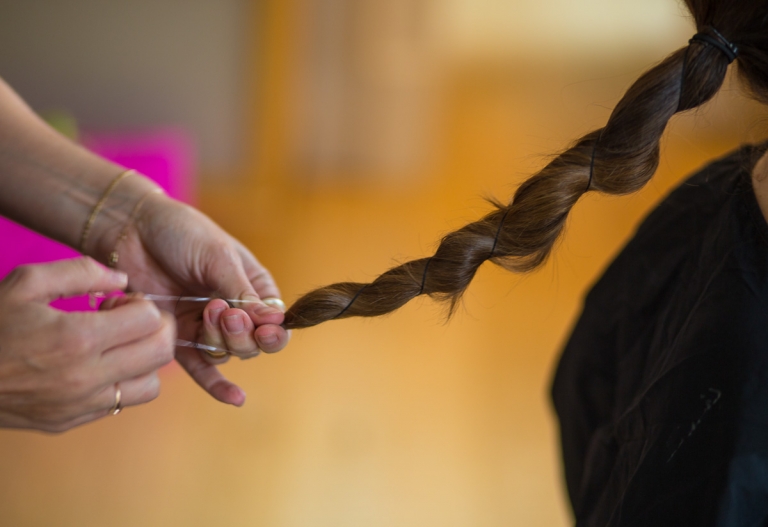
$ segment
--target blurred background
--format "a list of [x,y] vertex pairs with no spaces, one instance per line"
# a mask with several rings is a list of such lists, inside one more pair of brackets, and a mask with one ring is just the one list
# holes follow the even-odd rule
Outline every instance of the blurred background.
[[[288,303],[312,287],[343,280],[367,281],[398,261],[429,255],[442,235],[490,210],[483,197],[508,198],[523,179],[576,137],[603,125],[623,92],[640,73],[686,42],[695,31],[677,0],[130,0],[0,0],[0,73],[43,117],[87,146],[115,159],[152,158],[158,176],[173,178],[180,197],[194,203],[242,241],[272,270]],[[249,393],[244,408],[225,407],[209,398],[177,367],[166,368],[159,400],[58,436],[0,430],[0,516],[4,525],[23,526],[417,526],[566,526],[572,522],[561,473],[556,422],[547,396],[553,368],[588,287],[626,241],[644,214],[692,169],[744,142],[764,139],[766,112],[743,96],[731,78],[712,104],[674,119],[666,135],[660,172],[643,192],[622,198],[587,195],[574,208],[565,238],[546,267],[528,276],[515,276],[487,264],[480,270],[455,318],[446,323],[444,308],[422,297],[384,319],[338,321],[294,333],[291,345],[280,354],[226,364],[223,371]]]

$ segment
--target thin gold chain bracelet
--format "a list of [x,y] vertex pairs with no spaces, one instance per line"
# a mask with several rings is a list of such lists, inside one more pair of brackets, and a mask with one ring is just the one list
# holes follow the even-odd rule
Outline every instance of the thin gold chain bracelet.
[[115,269],[119,260],[119,255],[117,250],[120,243],[127,238],[128,230],[135,220],[138,215],[139,211],[148,198],[155,194],[163,194],[164,192],[162,188],[158,187],[147,193],[137,202],[132,211],[122,230],[116,239],[114,248],[109,254],[107,262],[108,267]]
[[136,171],[130,169],[122,172],[116,177],[111,182],[93,208],[85,223],[81,234],[79,248],[81,253],[85,254],[86,243],[95,220],[101,210],[105,204],[107,199],[112,192],[121,181],[135,172]]

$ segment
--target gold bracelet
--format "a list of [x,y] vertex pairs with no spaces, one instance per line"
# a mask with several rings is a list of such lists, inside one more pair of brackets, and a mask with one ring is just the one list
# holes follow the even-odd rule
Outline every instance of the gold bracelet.
[[125,170],[118,175],[109,185],[95,205],[85,223],[81,235],[79,248],[81,253],[85,254],[85,246],[93,224],[97,216],[105,204],[108,197],[120,181],[134,173],[134,170]]
[[118,236],[117,240],[116,240],[114,249],[110,252],[107,263],[108,267],[115,268],[119,260],[119,256],[117,249],[121,241],[122,241],[127,237],[128,229],[135,220],[141,207],[149,197],[155,194],[160,194],[164,193],[162,188],[158,187],[147,193],[136,203],[123,229]]

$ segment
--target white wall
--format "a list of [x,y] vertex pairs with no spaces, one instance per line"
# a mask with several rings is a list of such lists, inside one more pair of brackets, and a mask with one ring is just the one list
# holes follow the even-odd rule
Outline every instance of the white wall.
[[684,45],[695,31],[686,9],[680,0],[431,0],[436,44],[443,54],[449,58],[488,56],[492,58],[517,58],[576,54],[582,57],[602,58],[657,51],[665,53]]

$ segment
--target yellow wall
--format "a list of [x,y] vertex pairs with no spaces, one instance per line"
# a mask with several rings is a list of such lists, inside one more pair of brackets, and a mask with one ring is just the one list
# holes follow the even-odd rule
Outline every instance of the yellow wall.
[[[487,264],[480,270],[455,318],[446,324],[440,306],[420,298],[391,316],[373,320],[343,320],[295,333],[290,347],[277,355],[226,364],[224,371],[245,388],[249,400],[243,409],[227,408],[209,399],[176,367],[165,371],[163,393],[158,401],[59,436],[0,431],[0,516],[2,525],[119,526],[440,526],[557,526],[571,523],[560,473],[556,426],[546,394],[557,354],[578,311],[582,294],[631,233],[639,218],[685,173],[743,141],[762,138],[756,106],[745,104],[729,85],[715,106],[675,121],[666,139],[660,173],[642,193],[621,199],[588,195],[575,207],[565,239],[546,268],[521,278]],[[436,131],[429,164],[398,180],[350,175],[321,182],[308,177],[291,157],[291,106],[302,16],[295,2],[273,0],[264,7],[253,65],[265,80],[253,98],[253,156],[237,184],[208,179],[202,190],[201,207],[247,244],[274,273],[288,302],[310,288],[336,280],[368,280],[398,260],[427,255],[441,235],[488,210],[482,195],[505,196],[551,152],[604,121],[624,88],[643,68],[662,56],[636,58],[626,63],[567,62],[553,57],[541,62],[481,61],[457,64],[443,71],[436,89]]]

